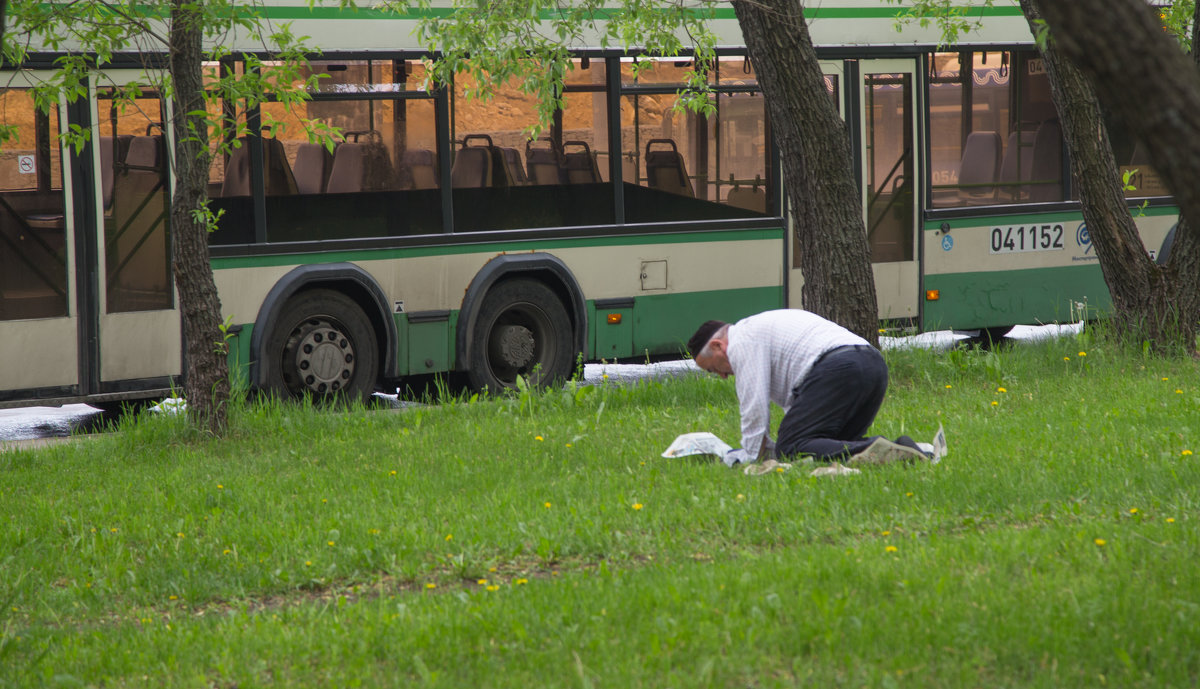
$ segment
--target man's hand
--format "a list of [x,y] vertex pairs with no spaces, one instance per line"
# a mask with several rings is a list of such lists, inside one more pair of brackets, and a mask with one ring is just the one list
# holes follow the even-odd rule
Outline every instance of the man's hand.
[[726,466],[732,467],[744,463],[749,463],[751,460],[744,449],[739,448],[729,450],[723,459]]

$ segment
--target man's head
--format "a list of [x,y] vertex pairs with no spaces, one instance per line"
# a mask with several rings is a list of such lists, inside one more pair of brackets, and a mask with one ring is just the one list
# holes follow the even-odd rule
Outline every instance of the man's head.
[[722,321],[710,320],[701,325],[696,332],[688,342],[688,350],[699,367],[704,370],[718,375],[724,378],[733,374],[727,355],[728,339],[727,340],[728,324]]

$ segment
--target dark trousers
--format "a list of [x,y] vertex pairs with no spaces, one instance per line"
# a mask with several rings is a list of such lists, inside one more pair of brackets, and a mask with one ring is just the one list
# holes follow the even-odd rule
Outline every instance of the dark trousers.
[[878,437],[864,437],[883,401],[888,383],[886,363],[878,350],[865,344],[836,348],[822,356],[804,379],[793,391],[793,404],[783,418],[778,431],[776,453],[782,457],[809,454],[817,460],[828,461],[859,453]]

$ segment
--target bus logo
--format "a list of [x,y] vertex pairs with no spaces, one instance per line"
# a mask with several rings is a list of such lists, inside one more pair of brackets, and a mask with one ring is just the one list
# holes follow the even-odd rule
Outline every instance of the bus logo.
[[1077,245],[1081,247],[1086,247],[1084,253],[1085,255],[1089,254],[1092,248],[1090,237],[1090,233],[1086,226],[1086,223],[1081,223],[1076,232]]

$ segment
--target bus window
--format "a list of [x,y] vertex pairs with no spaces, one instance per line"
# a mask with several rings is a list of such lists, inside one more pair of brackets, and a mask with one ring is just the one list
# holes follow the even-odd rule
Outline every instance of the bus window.
[[[1130,132],[1112,117],[1106,117],[1106,125],[1115,161],[1122,176],[1129,179],[1124,192],[1125,198],[1141,198],[1170,195],[1170,191],[1167,187],[1165,181],[1151,163],[1145,148],[1139,144]],[[1073,199],[1079,199],[1077,186],[1073,191]]]
[[165,119],[161,100],[149,89],[133,100],[123,97],[117,89],[102,89],[98,94],[100,169],[104,211],[106,278],[105,288],[107,313],[171,309],[173,304],[173,287],[171,275],[171,248],[168,239],[169,211],[167,143],[161,126]]
[[635,80],[633,60],[623,59],[622,132],[627,221],[641,222],[747,217],[763,214],[771,207],[767,174],[769,154],[764,103],[752,73],[742,58],[722,58],[713,72],[718,85],[710,115],[675,108],[690,63],[663,59],[640,65]]
[[536,97],[521,91],[514,83],[501,86],[487,102],[465,96],[476,84],[469,73],[457,76],[453,92],[451,131],[454,146],[452,174],[455,232],[548,227],[587,226],[614,222],[613,195],[609,184],[611,160],[608,144],[605,61],[576,57],[566,77],[561,110],[555,113],[553,124],[531,142],[527,130],[537,122]]
[[13,137],[0,143],[0,320],[62,317],[68,314],[66,225],[59,137],[58,109],[46,114],[37,111],[30,89],[9,87],[0,91],[0,106],[5,114],[5,123],[17,125]]
[[[265,202],[266,238],[268,242],[311,241],[440,233],[443,229],[437,150],[434,95],[424,90],[425,70],[417,60],[350,60],[346,61],[312,61],[307,69],[319,78],[310,100],[292,109],[279,102],[262,103],[259,114]],[[219,197],[214,199],[214,207],[225,213],[210,241],[216,245],[254,242],[255,208],[250,178],[253,133],[229,156]],[[310,139],[309,123],[313,119],[336,130],[334,150]]]
[[965,52],[933,54],[932,58],[930,93],[930,117],[932,204],[934,208],[1063,201],[1063,172],[1062,137],[1043,62],[1033,51],[1007,52]]

